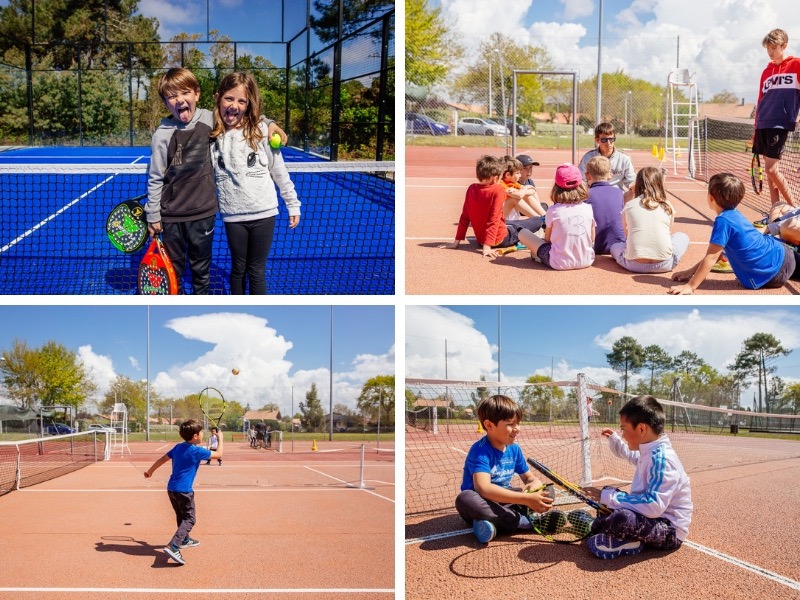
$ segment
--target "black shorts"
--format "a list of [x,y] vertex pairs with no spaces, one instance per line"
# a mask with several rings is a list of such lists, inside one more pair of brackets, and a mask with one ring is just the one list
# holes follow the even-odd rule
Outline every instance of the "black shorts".
[[771,129],[756,129],[753,142],[753,153],[759,154],[774,159],[780,159],[782,154],[789,131],[785,129],[779,129],[773,128]]
[[784,244],[784,258],[780,269],[772,279],[763,286],[763,288],[778,288],[783,287],[788,280],[794,277],[797,265],[796,256],[794,252],[789,246]]

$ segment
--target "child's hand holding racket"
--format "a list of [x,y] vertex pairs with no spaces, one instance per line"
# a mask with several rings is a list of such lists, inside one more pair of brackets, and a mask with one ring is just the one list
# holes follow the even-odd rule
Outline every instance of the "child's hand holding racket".
[[594,500],[600,502],[602,489],[600,488],[590,486],[588,487],[583,487],[582,489],[584,494]]
[[526,496],[524,504],[536,512],[543,513],[549,511],[555,498],[555,492],[553,484],[545,484],[533,489],[525,489]]
[[611,429],[609,428],[605,428],[601,431],[601,435],[605,437],[610,437],[615,432]]

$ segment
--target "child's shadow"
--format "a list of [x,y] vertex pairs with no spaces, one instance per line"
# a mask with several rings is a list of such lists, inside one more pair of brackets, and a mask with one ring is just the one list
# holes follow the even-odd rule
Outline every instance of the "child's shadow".
[[167,555],[159,551],[163,546],[154,546],[146,542],[141,541],[129,536],[102,536],[101,541],[96,543],[96,550],[99,552],[115,552],[131,556],[144,557],[154,557],[152,568],[158,568],[177,567],[182,565],[169,562]]

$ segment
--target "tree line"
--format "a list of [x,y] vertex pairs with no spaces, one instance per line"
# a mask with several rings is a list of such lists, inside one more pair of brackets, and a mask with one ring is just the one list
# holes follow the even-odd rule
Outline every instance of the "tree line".
[[[800,383],[787,384],[775,373],[777,369],[775,362],[780,357],[789,355],[791,350],[786,349],[774,335],[767,333],[756,333],[743,341],[741,348],[732,361],[726,366],[727,372],[720,372],[695,353],[690,351],[683,351],[673,356],[657,345],[642,346],[634,337],[625,336],[617,340],[606,357],[610,366],[621,375],[622,391],[626,394],[650,394],[663,398],[669,396],[674,380],[680,378],[682,394],[697,405],[738,407],[742,391],[754,387],[753,407],[756,411],[774,413],[789,412],[796,415],[800,409]],[[631,376],[640,373],[645,373],[634,385],[630,385]],[[608,382],[608,387],[616,387],[617,381]]]
[[[156,89],[160,77],[170,66],[185,66],[197,76],[201,88],[200,107],[213,110],[214,94],[222,77],[236,69],[250,72],[257,81],[262,99],[262,113],[284,125],[293,143],[323,154],[330,152],[333,102],[332,97],[333,74],[331,64],[318,56],[292,66],[278,65],[233,43],[230,38],[215,30],[209,31],[210,43],[204,43],[202,34],[179,34],[166,43],[160,40],[158,20],[137,15],[137,0],[52,0],[33,4],[28,0],[11,0],[0,9],[0,142],[25,144],[33,133],[35,143],[93,143],[107,145],[134,143],[146,144],[166,111]],[[374,158],[378,126],[385,128],[385,159],[394,153],[392,118],[394,75],[392,56],[389,60],[386,89],[392,97],[381,99],[380,76],[353,78],[341,83],[338,119],[340,158]],[[343,35],[352,34],[368,20],[378,18],[393,5],[387,0],[345,0]],[[319,39],[330,43],[338,39],[338,3],[317,1],[309,24]],[[385,106],[384,124],[379,123],[379,106]]]
[[[511,116],[513,70],[556,71],[552,57],[544,46],[517,43],[513,37],[494,32],[480,43],[477,55],[466,60],[464,48],[442,14],[441,6],[435,6],[431,0],[406,0],[406,80],[417,93],[407,94],[407,110],[420,110],[424,107],[429,117],[446,122],[452,108],[432,90],[444,87],[451,101],[494,107],[497,114]],[[618,134],[628,128],[643,136],[656,136],[664,133],[667,88],[629,75],[619,70],[613,73],[602,73],[603,120],[613,123]],[[517,114],[520,121],[533,125],[529,117],[535,113],[549,113],[549,120],[554,123],[559,115],[569,124],[573,118],[571,77],[538,77],[519,75],[518,80]],[[578,126],[591,129],[595,126],[597,90],[597,74],[578,82],[577,101]],[[709,102],[737,102],[738,98],[730,92],[722,92],[712,97]],[[687,102],[688,98],[682,90],[676,89],[677,101]]]
[[[76,352],[55,341],[49,341],[37,348],[31,347],[24,340],[13,340],[11,349],[3,351],[0,369],[5,394],[17,407],[35,409],[62,406],[72,407],[79,420],[89,423],[98,417],[90,409],[90,398],[97,392],[98,386],[92,373],[80,359]],[[394,426],[394,376],[380,375],[367,379],[357,399],[355,412],[343,404],[334,405],[334,411],[352,417],[363,425],[377,423],[380,414],[381,426],[389,429]],[[135,381],[123,375],[117,375],[102,398],[96,402],[100,415],[110,415],[116,403],[124,403],[133,430],[144,430],[146,426],[148,391],[147,381]],[[190,394],[176,398],[164,396],[151,383],[149,393],[151,424],[172,425],[189,418],[202,419],[198,394]],[[281,422],[272,423],[274,428],[291,428],[292,417],[300,419],[303,428],[310,431],[327,431],[325,412],[318,395],[316,384],[312,383],[295,415],[284,415]],[[235,399],[230,399],[221,425],[230,430],[242,430],[244,413],[252,408]],[[274,402],[267,402],[258,410],[279,411],[279,406]]]

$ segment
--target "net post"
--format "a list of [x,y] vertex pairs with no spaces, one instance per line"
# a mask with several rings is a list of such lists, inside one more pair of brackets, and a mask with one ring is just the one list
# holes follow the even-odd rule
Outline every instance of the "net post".
[[588,406],[586,401],[587,395],[586,391],[585,376],[582,372],[577,375],[577,386],[578,408],[579,422],[581,441],[582,469],[582,475],[581,484],[584,485],[592,481],[592,475],[590,453],[591,442],[589,437]]
[[17,452],[15,486],[16,491],[21,489],[21,448],[18,444],[17,446],[15,446]]
[[360,452],[360,463],[359,484],[348,486],[354,488],[366,490],[371,490],[375,488],[370,487],[365,484],[364,474],[365,466],[365,445],[361,443]]
[[277,451],[278,453],[282,453],[283,437],[283,431],[281,430],[276,430],[278,434],[278,442]]

